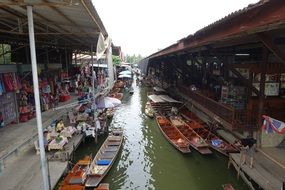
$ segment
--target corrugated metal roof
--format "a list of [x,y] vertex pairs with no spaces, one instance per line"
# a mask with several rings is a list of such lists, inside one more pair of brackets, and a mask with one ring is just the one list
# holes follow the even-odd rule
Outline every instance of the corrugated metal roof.
[[215,28],[224,23],[228,22],[232,19],[234,19],[243,14],[244,14],[250,10],[257,8],[261,6],[263,6],[270,0],[262,0],[255,4],[250,4],[246,7],[239,10],[235,11],[224,17],[220,19],[213,23],[212,23],[205,27],[201,29],[194,33],[194,35],[190,35],[189,37],[197,36],[202,35]]
[[23,0],[19,1],[7,0],[2,0],[0,4],[0,39],[6,41],[18,43],[23,42],[23,43],[27,42],[28,30],[26,8],[27,5],[32,5],[33,7],[36,43],[39,44],[54,46],[66,46],[73,49],[89,49],[92,43],[96,47],[97,40],[100,32],[106,37],[108,34],[95,8],[90,0]]

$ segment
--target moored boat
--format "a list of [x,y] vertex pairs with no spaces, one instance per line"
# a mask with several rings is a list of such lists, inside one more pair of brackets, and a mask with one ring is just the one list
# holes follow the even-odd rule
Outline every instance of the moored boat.
[[72,169],[65,178],[59,188],[59,190],[81,190],[85,189],[84,183],[86,178],[86,173],[88,169],[92,159],[90,156],[86,156],[84,159],[80,160],[76,163]]
[[197,133],[209,144],[210,147],[226,156],[228,156],[230,152],[231,153],[239,152],[239,149],[233,145],[227,142],[220,138],[216,135],[210,131],[205,127],[203,122],[194,114],[188,110],[184,110],[181,115],[186,119],[186,123]]
[[190,153],[191,151],[189,147],[190,145],[189,141],[182,135],[176,127],[174,127],[168,119],[162,116],[156,116],[156,120],[159,127],[159,128],[166,139],[177,149],[183,153]]
[[109,184],[107,183],[100,183],[98,187],[94,189],[97,190],[109,190]]
[[101,181],[106,175],[112,166],[117,156],[123,141],[123,130],[121,129],[116,129],[112,131],[112,132],[106,139],[102,146],[101,146],[91,164],[87,173],[87,177],[85,185],[87,187],[97,187],[98,185]]
[[153,118],[154,116],[154,110],[153,110],[150,102],[148,101],[147,100],[145,107],[145,113],[148,117]]
[[205,140],[198,134],[186,123],[179,117],[175,116],[171,116],[170,119],[171,123],[181,132],[190,143],[191,146],[199,152],[204,155],[208,154],[212,154],[212,152],[209,148],[209,146]]

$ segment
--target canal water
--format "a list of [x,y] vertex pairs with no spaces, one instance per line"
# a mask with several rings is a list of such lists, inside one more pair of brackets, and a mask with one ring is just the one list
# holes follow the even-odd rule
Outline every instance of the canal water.
[[[231,183],[236,190],[246,190],[248,189],[241,179],[237,181],[237,173],[232,169],[228,170],[227,165],[228,159],[224,156],[218,153],[208,156],[203,156],[193,149],[191,154],[185,155],[176,150],[162,135],[154,119],[151,119],[144,115],[144,106],[147,99],[146,94],[149,88],[133,86],[135,91],[133,96],[127,95],[124,98],[121,106],[117,108],[110,126],[113,127],[122,127],[124,130],[124,141],[120,152],[115,163],[103,181],[110,184],[110,189],[114,190],[123,189],[134,189],[141,190],[150,189],[163,190],[167,189],[184,190],[218,190],[222,189],[222,184]],[[89,154],[95,155],[105,137],[100,136],[98,145],[94,145],[94,140],[88,139],[78,147],[75,157],[75,161]]]

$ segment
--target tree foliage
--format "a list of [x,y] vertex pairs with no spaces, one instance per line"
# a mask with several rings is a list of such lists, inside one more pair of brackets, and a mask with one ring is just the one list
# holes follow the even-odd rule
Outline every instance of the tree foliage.
[[120,57],[118,56],[112,55],[112,60],[114,65],[120,65],[121,61]]
[[136,55],[135,54],[133,55],[128,55],[128,53],[125,57],[125,61],[128,63],[134,64],[137,63],[144,58],[144,56],[143,58],[140,54]]
[[0,64],[10,64],[11,62],[11,46],[7,44],[0,44]]

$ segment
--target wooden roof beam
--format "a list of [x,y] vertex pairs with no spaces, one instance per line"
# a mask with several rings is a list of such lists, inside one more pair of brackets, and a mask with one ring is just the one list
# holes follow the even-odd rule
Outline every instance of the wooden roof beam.
[[285,63],[285,54],[275,43],[274,45],[273,39],[272,37],[264,33],[261,33],[257,34],[257,35],[262,42],[276,57],[281,60],[284,65]]

